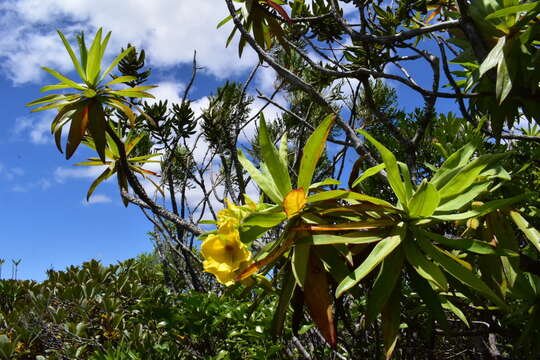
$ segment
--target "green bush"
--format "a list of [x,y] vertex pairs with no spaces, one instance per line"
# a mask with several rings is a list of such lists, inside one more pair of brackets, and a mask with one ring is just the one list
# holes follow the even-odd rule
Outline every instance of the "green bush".
[[232,296],[223,297],[213,294],[190,293],[172,294],[163,284],[161,267],[152,256],[143,256],[136,260],[132,259],[116,265],[105,266],[94,260],[85,263],[79,267],[71,266],[65,271],[49,271],[47,280],[40,284],[35,282],[7,280],[0,281],[0,358],[13,359],[36,359],[36,355],[48,359],[190,359],[196,358],[213,359],[270,359],[278,357],[282,346],[270,338],[265,331],[271,322],[274,297],[268,297],[258,306],[253,306]]

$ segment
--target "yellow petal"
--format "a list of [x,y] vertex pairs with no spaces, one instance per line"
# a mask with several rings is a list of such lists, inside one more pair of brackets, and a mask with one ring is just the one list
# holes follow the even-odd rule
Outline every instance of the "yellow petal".
[[295,189],[289,192],[285,197],[283,202],[283,206],[286,214],[289,219],[300,213],[304,207],[306,203],[306,194],[303,188]]

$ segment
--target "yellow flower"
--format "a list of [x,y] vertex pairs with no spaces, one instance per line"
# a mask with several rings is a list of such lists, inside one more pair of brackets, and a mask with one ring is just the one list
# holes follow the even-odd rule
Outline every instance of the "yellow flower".
[[237,230],[232,231],[215,234],[210,234],[206,239],[201,246],[201,252],[205,260],[203,264],[205,271],[211,273],[216,276],[217,280],[221,283],[227,286],[234,284],[237,274],[251,263],[251,253],[247,248],[240,240],[239,234]]

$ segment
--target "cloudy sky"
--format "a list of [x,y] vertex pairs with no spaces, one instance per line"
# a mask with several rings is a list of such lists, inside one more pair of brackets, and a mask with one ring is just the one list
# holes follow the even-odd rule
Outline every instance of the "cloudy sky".
[[[136,207],[122,207],[114,182],[102,184],[88,204],[84,199],[88,187],[97,174],[97,169],[74,167],[75,163],[91,154],[83,150],[69,161],[65,160],[52,143],[49,127],[53,112],[30,113],[25,104],[40,96],[39,87],[56,82],[39,67],[46,66],[75,77],[71,70],[70,61],[55,30],[60,28],[73,43],[75,33],[82,31],[91,35],[100,27],[112,32],[108,56],[113,56],[128,43],[146,49],[148,64],[153,70],[151,82],[160,86],[153,93],[161,99],[178,100],[191,72],[191,62],[196,49],[199,65],[203,66],[192,93],[198,107],[204,106],[206,96],[227,79],[243,80],[257,60],[248,49],[241,60],[237,58],[235,45],[223,48],[231,27],[216,30],[216,24],[227,14],[223,2],[214,0],[107,1],[101,0],[0,0],[0,88],[2,111],[0,126],[0,245],[0,259],[6,260],[2,270],[2,277],[11,277],[11,259],[21,259],[19,278],[43,279],[47,268],[59,269],[93,258],[110,263],[150,250],[152,246],[146,233],[152,229]],[[273,77],[271,70],[262,70],[257,76],[254,86],[267,91],[272,87]]]

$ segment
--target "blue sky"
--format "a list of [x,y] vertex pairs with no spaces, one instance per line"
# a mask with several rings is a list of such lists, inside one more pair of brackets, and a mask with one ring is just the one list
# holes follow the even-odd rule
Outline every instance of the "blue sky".
[[[75,163],[92,154],[84,149],[67,162],[55,148],[48,127],[54,112],[30,113],[25,104],[40,96],[39,87],[56,81],[40,70],[39,66],[47,66],[74,77],[68,57],[55,31],[60,28],[72,42],[75,33],[81,31],[92,34],[100,27],[112,32],[108,55],[109,59],[129,42],[146,50],[148,65],[154,70],[150,82],[160,86],[152,92],[158,98],[178,102],[191,73],[191,63],[194,49],[198,54],[198,64],[202,67],[190,97],[196,112],[205,106],[207,96],[227,79],[243,80],[258,58],[247,48],[242,59],[237,58],[236,44],[223,48],[230,28],[216,30],[215,26],[226,14],[224,3],[218,0],[161,0],[157,2],[130,0],[128,8],[123,1],[47,0],[0,0],[0,93],[3,113],[0,128],[0,224],[3,230],[0,236],[0,259],[6,259],[2,273],[5,278],[11,276],[11,259],[22,259],[18,278],[43,280],[47,268],[61,269],[94,258],[110,263],[153,249],[147,233],[152,227],[136,207],[131,206],[126,209],[121,203],[114,180],[99,186],[90,203],[86,202],[85,195],[89,185],[99,173],[98,169],[75,167]],[[249,94],[254,94],[256,88],[268,94],[273,90],[274,74],[272,70],[262,68],[257,74]],[[418,97],[402,85],[397,86],[401,106],[410,109],[418,105]],[[445,101],[440,108],[446,110],[456,108],[452,101]],[[276,114],[276,108],[264,112],[270,118]],[[426,71],[416,66],[421,73]],[[255,108],[261,104],[256,101]]]

